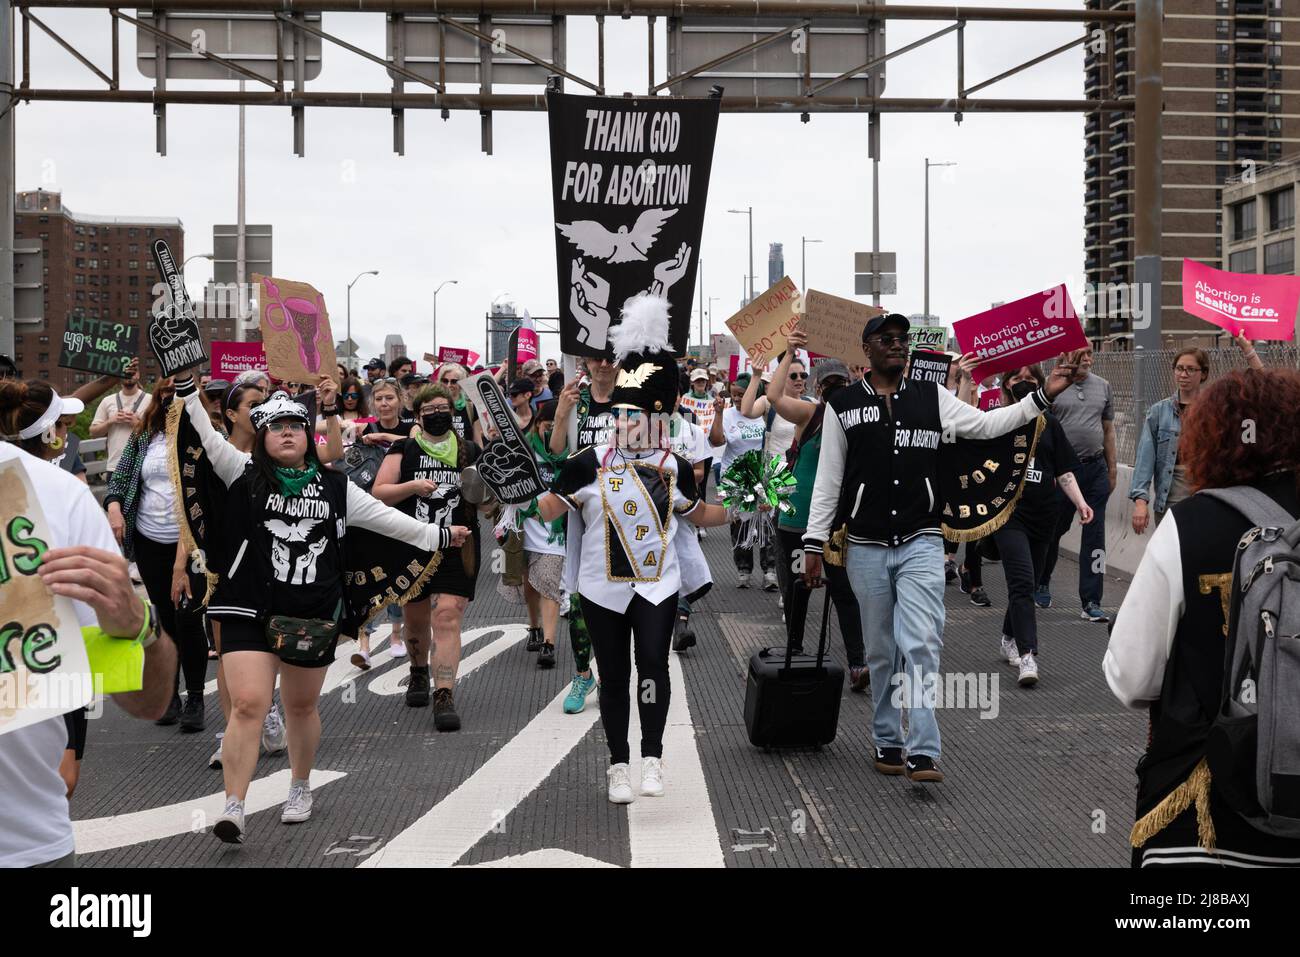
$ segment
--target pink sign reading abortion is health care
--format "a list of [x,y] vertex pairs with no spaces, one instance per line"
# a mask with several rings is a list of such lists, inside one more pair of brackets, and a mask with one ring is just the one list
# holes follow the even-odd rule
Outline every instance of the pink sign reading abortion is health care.
[[955,322],[953,330],[962,352],[974,352],[981,361],[971,374],[977,382],[991,375],[1054,358],[1062,353],[1090,346],[1063,284]]
[[1185,258],[1183,264],[1183,310],[1237,335],[1242,333],[1250,340],[1292,340],[1295,335],[1297,312],[1300,301],[1300,280],[1296,276],[1241,274],[1219,270]]
[[212,378],[233,381],[243,372],[253,370],[265,372],[267,368],[267,362],[263,346],[260,342],[241,342],[213,341],[211,345]]

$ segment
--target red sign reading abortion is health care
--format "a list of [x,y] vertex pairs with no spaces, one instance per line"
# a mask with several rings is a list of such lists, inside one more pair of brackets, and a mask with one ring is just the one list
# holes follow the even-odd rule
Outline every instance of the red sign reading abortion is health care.
[[973,352],[981,361],[971,374],[977,382],[991,375],[1056,357],[1062,353],[1089,346],[1066,289],[1064,284],[955,322],[953,330],[962,352]]
[[268,368],[264,348],[260,342],[233,342],[215,341],[211,343],[212,378],[232,381],[245,371],[255,370],[265,372]]
[[1188,259],[1183,259],[1183,310],[1237,335],[1241,333],[1251,340],[1292,340],[1295,334],[1298,307],[1300,303],[1300,279],[1287,275],[1240,274],[1219,270]]

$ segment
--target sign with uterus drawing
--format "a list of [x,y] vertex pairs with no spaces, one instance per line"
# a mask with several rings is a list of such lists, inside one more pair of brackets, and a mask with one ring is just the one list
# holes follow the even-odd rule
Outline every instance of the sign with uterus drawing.
[[272,377],[286,382],[315,384],[321,375],[337,376],[334,342],[323,295],[310,284],[254,274],[253,279],[259,289],[259,318],[268,371]]

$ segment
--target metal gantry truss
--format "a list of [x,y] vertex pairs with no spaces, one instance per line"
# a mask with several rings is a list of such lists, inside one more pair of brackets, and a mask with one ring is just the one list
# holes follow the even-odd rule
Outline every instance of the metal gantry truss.
[[[293,113],[295,153],[304,154],[303,110],[308,107],[388,109],[394,114],[394,150],[403,152],[402,120],[405,109],[475,110],[484,115],[484,149],[490,152],[490,114],[495,111],[545,111],[545,93],[492,92],[492,47],[597,94],[605,93],[605,17],[644,18],[647,24],[647,95],[659,95],[690,79],[803,31],[807,37],[818,19],[952,21],[935,32],[814,84],[811,76],[815,51],[809,46],[800,96],[722,96],[724,112],[808,114],[826,112],[895,113],[950,113],[959,121],[966,112],[1133,112],[1135,99],[1109,94],[1101,98],[1045,99],[974,97],[978,92],[1088,41],[1091,29],[1112,32],[1115,25],[1134,22],[1133,10],[1065,10],[986,6],[924,6],[836,0],[676,0],[245,0],[175,0],[138,6],[137,11],[150,11],[153,24],[130,15],[110,0],[13,0],[21,19],[21,74],[8,102],[64,101],[151,104],[159,118],[158,150],[165,153],[165,108],[174,104],[287,106]],[[193,50],[235,78],[249,81],[250,89],[168,89],[164,53],[168,46],[193,49],[192,39],[167,31],[167,14],[202,12],[212,15],[261,13],[277,20],[275,74],[267,76],[213,52]],[[977,83],[965,82],[965,27],[969,22],[1078,23],[1086,29],[1078,38]],[[956,81],[951,98],[840,95],[835,88],[954,32],[956,36]],[[727,18],[771,24],[765,35],[708,62],[692,65],[659,80],[655,68],[655,28],[660,16],[673,23],[695,17]],[[567,70],[562,42],[557,41],[549,59],[492,36],[492,18],[523,14],[553,17],[560,37],[567,16],[593,16],[597,24],[597,76],[588,79]],[[308,34],[386,69],[393,81],[392,91],[308,90],[302,53]],[[70,8],[107,11],[113,59],[107,72],[52,28],[36,11]],[[100,81],[102,88],[53,88],[32,85],[31,27],[44,32]],[[373,12],[387,17],[392,58],[362,48],[306,21],[306,15],[334,11]],[[121,82],[119,38],[123,22],[152,37],[160,47],[154,89],[124,89]],[[406,16],[437,21],[440,38],[435,76],[422,75],[404,64],[397,39]],[[477,92],[449,92],[446,80],[445,31],[454,31],[478,43],[480,88]],[[427,89],[408,93],[407,82]]]

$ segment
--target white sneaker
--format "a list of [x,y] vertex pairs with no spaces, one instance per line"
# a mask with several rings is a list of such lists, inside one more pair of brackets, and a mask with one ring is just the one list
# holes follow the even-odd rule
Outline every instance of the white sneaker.
[[245,820],[244,805],[242,801],[232,796],[228,796],[224,811],[214,824],[213,833],[220,840],[225,843],[241,843],[245,830]]
[[1007,636],[1003,635],[1001,639],[1001,658],[1013,666],[1020,664],[1020,659],[1017,646],[1014,639]]
[[1038,682],[1038,669],[1033,652],[1028,652],[1019,658],[1019,673],[1018,682],[1021,687],[1028,687]]
[[738,578],[737,587],[743,589],[749,588],[751,576],[750,573],[741,573]]
[[312,807],[312,793],[308,782],[294,782],[291,786],[288,797],[281,814],[281,822],[287,824],[304,822],[310,819]]
[[222,740],[225,732],[216,734],[217,744],[217,749],[209,759],[208,763],[209,769],[222,770]]
[[277,706],[273,703],[266,717],[261,736],[261,747],[267,754],[274,754],[285,750],[287,746],[286,736],[284,724]]
[[769,592],[779,590],[779,585],[778,579],[774,571],[767,571],[764,576],[764,590]]
[[707,531],[703,528],[698,528],[698,539],[701,540],[705,539],[707,536]]
[[629,804],[633,802],[634,796],[630,781],[629,765],[625,763],[612,765],[607,769],[608,789],[608,799],[611,803],[620,804]]
[[390,654],[393,659],[400,659],[405,657],[407,653],[405,645],[401,640],[390,639]]
[[652,757],[642,757],[642,778],[640,792],[643,796],[660,797],[664,795],[664,788],[661,759]]

